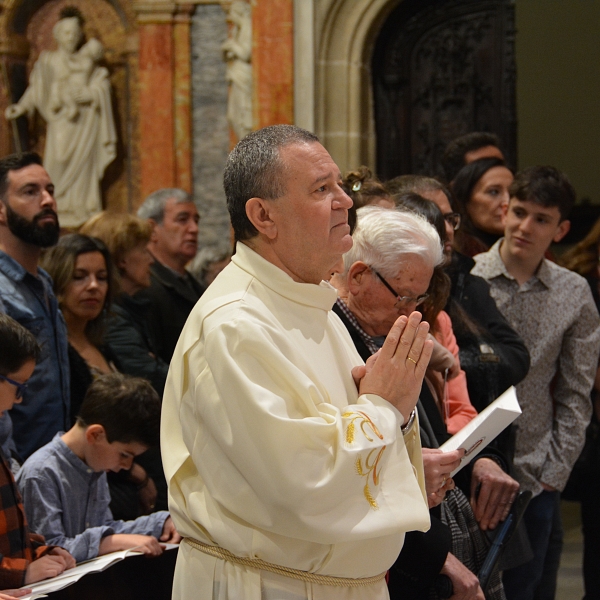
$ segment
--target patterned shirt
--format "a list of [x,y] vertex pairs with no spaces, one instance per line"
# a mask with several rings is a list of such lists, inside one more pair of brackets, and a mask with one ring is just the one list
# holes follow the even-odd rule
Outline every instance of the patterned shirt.
[[0,453],[0,589],[15,588],[21,587],[24,583],[27,568],[32,561],[46,553],[51,547],[43,546],[44,540],[42,536],[30,533],[28,528],[22,501],[10,469],[3,456]]
[[543,258],[535,275],[522,286],[509,274],[498,251],[503,240],[499,240],[488,252],[477,255],[472,273],[489,281],[492,295],[499,309],[525,342],[531,357],[530,372],[516,388],[523,414],[517,420],[515,464],[516,477],[524,490],[530,490],[536,495],[542,491],[541,482],[560,490],[564,488],[572,468],[581,451],[592,410],[590,396],[600,352],[600,319],[588,285],[584,278]]

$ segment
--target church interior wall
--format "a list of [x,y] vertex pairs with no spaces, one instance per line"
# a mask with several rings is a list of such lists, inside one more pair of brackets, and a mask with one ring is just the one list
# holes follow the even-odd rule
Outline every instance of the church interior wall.
[[[81,5],[83,12],[100,11],[92,20],[107,49],[106,60],[114,90],[121,159],[108,169],[103,186],[107,208],[133,211],[151,186],[177,185],[192,190],[202,215],[201,238],[212,246],[228,235],[228,219],[222,187],[222,167],[234,139],[227,121],[228,88],[221,46],[230,32],[225,19],[227,2],[200,0],[166,2],[130,0],[51,0],[35,3],[35,9],[26,14],[27,0],[0,0],[1,18],[20,23],[21,29],[0,40],[0,53],[10,61],[21,61],[23,73],[30,68],[41,48],[48,46],[49,31],[39,25],[66,4]],[[343,171],[364,163],[376,168],[370,64],[373,45],[382,24],[400,0],[253,0],[254,127],[276,122],[295,122],[317,132]],[[570,175],[581,197],[599,203],[600,172],[597,168],[600,119],[597,109],[600,68],[600,3],[594,1],[546,0],[516,0],[518,147],[519,165],[553,163]],[[159,74],[154,53],[140,63],[144,42],[156,53],[160,31],[165,34],[167,56]],[[157,106],[138,106],[147,85],[152,102],[164,102],[168,113],[164,121],[156,120]],[[5,122],[0,133],[0,147],[6,152],[12,135]],[[159,148],[149,128],[164,135],[168,149]],[[43,133],[34,139],[37,150],[43,147]],[[151,162],[145,144],[157,147]],[[0,93],[0,107],[3,111],[9,100]],[[156,95],[162,84],[164,95]]]
[[600,100],[600,2],[563,0],[516,0],[517,113],[518,117],[518,154],[520,167],[535,164],[552,164],[565,171],[571,179],[580,199],[588,199],[595,204],[600,204],[600,112],[598,108]]
[[227,28],[224,10],[218,5],[202,5],[197,7],[192,18],[191,46],[192,58],[193,172],[194,197],[198,200],[202,218],[199,224],[200,230],[199,236],[203,243],[210,245],[217,243],[228,230],[229,217],[226,208],[222,180],[223,167],[230,148],[230,137],[227,116],[227,97],[228,93],[225,64],[222,58],[221,46],[227,37]]

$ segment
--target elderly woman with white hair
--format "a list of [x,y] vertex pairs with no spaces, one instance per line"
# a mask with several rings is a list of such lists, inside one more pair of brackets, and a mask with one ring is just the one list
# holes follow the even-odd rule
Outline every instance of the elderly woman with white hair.
[[[412,213],[369,206],[357,210],[358,222],[353,235],[353,248],[344,255],[343,272],[335,275],[330,282],[338,289],[339,297],[334,309],[348,329],[359,353],[366,360],[378,350],[395,320],[402,314],[408,315],[424,303],[430,291],[430,282],[435,268],[443,262],[442,244],[438,233],[425,219]],[[438,440],[439,425],[431,426],[432,418],[442,422],[438,407],[428,387],[424,384],[418,407],[423,447],[432,449],[423,453],[429,506],[433,509],[431,533],[423,534],[414,531],[408,536],[399,559],[390,572],[390,591],[392,599],[448,597],[432,588],[438,580],[435,574],[446,575],[452,583],[455,593],[465,598],[483,599],[484,595],[475,576],[485,557],[487,548],[466,496],[454,486],[450,474],[457,465],[462,451],[443,454],[436,449],[443,440]],[[500,578],[496,571],[486,591],[486,598],[503,599],[504,595]],[[440,521],[452,530],[451,552],[447,533]],[[444,495],[448,501],[436,509]],[[444,362],[442,350],[437,360]]]

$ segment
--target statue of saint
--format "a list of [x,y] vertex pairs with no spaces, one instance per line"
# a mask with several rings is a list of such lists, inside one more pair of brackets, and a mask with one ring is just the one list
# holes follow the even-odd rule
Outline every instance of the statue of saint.
[[242,0],[234,0],[228,10],[227,21],[233,24],[228,39],[223,43],[222,48],[227,65],[227,79],[229,83],[229,92],[227,116],[230,125],[238,140],[240,140],[252,131],[253,125],[252,96],[252,68],[251,64],[252,42],[252,27],[251,8],[249,4]]
[[104,54],[102,44],[93,37],[78,49],[83,37],[83,18],[77,9],[65,8],[53,29],[53,35],[58,45],[57,51],[42,51],[32,70],[28,87],[19,102],[8,107],[4,116],[10,120],[26,114],[31,118],[36,109],[47,123],[44,165],[53,180],[61,227],[77,227],[94,214],[102,210],[100,183],[106,168],[116,157],[116,138],[111,101],[111,91],[108,70],[98,64]]

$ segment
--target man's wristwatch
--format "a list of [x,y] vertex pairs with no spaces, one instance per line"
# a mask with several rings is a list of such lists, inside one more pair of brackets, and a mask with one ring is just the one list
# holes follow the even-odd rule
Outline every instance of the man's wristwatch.
[[403,435],[407,434],[411,428],[414,422],[416,417],[416,413],[415,409],[413,409],[409,416],[409,417],[405,424],[402,425],[401,428]]

